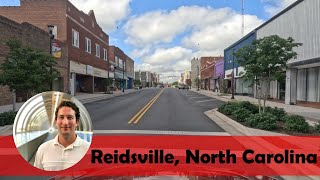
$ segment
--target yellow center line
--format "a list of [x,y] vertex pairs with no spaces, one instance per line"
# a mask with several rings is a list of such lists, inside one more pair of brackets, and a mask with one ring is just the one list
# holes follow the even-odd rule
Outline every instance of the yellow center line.
[[163,91],[163,89],[154,101],[153,99],[153,101],[144,111],[136,120],[134,123],[134,124],[138,123],[138,122],[141,118],[148,110],[153,104],[160,96]]
[[161,94],[164,90],[164,89],[158,93],[155,97],[150,100],[150,102],[148,102],[148,104],[144,107],[132,118],[131,119],[128,123],[129,124],[137,118],[138,116],[140,117],[135,121],[135,125],[138,121],[138,119],[139,119],[143,116],[139,115],[141,116],[138,115],[141,114],[143,111],[144,113],[142,115],[146,112],[145,110],[149,108],[150,108],[150,107],[154,102]]

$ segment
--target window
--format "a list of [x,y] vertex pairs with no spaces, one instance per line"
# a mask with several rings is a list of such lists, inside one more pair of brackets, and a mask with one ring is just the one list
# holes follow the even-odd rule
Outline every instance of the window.
[[90,39],[86,37],[85,40],[85,51],[89,53],[91,53],[91,40]]
[[115,59],[116,66],[120,67],[119,66],[119,57],[116,56]]
[[100,47],[97,43],[96,45],[96,56],[99,57],[100,57]]
[[54,39],[57,39],[57,34],[58,30],[57,32],[57,26],[55,24],[54,27],[52,31],[53,36],[54,34]]
[[108,61],[107,60],[107,51],[108,50],[104,49],[104,60]]
[[119,62],[118,67],[123,68],[123,60],[119,58]]
[[75,31],[77,30],[72,29],[72,45],[79,48],[79,32]]

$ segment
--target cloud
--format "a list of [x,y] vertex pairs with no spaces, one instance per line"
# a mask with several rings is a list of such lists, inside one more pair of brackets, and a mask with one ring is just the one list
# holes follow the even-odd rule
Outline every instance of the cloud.
[[284,9],[296,1],[298,0],[260,0],[267,5],[264,6],[265,11],[269,16],[273,16],[280,12],[280,11]]
[[[214,9],[210,7],[188,6],[184,6],[171,11],[155,11],[129,18],[125,26],[125,32],[128,36],[126,42],[135,46],[134,54],[142,60],[143,65],[138,67],[146,70],[150,70],[161,73],[171,73],[173,77],[179,75],[186,70],[190,70],[191,66],[191,60],[193,57],[212,56],[223,56],[225,48],[237,41],[242,37],[241,32],[242,19],[241,15],[229,8]],[[264,21],[253,15],[245,15],[245,35],[263,23]],[[168,78],[172,80],[176,80],[179,78]],[[144,50],[147,45],[148,51]],[[173,48],[171,44],[175,44]]]
[[213,9],[209,7],[189,6],[182,6],[175,10],[169,11],[157,11],[149,12],[145,14],[138,16],[134,16],[129,19],[125,26],[125,31],[128,36],[125,42],[132,44],[143,47],[144,46],[151,43],[151,44],[168,43],[172,41],[178,35],[185,32],[189,29],[199,29],[208,24],[219,24],[228,18],[233,12],[228,8],[217,9]]
[[70,2],[76,6],[79,9],[86,13],[93,9],[98,23],[106,33],[108,33],[117,28],[117,23],[126,18],[130,12],[130,9],[129,4],[132,0],[93,0],[95,1],[89,0],[70,0]]
[[151,55],[143,57],[142,60],[147,63],[150,64],[154,65],[159,64],[169,64],[182,60],[189,58],[192,53],[192,51],[191,50],[180,47],[175,47],[167,49],[160,48],[162,49],[156,49],[156,51]]

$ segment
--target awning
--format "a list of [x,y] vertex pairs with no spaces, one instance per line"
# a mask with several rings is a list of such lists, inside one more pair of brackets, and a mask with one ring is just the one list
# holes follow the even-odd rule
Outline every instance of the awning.
[[[122,79],[129,80],[125,72],[123,76],[123,73],[119,72],[115,72],[114,74],[114,78],[117,79]],[[123,79],[123,77],[124,77],[124,78]]]

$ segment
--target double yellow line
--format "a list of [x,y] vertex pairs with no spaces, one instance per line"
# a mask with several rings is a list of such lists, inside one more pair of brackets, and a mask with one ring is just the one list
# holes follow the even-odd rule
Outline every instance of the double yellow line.
[[151,100],[145,107],[144,107],[132,118],[131,119],[128,123],[129,124],[133,122],[134,120],[134,124],[138,123],[138,122],[147,111],[159,97],[162,93],[165,90],[163,89],[152,99]]

